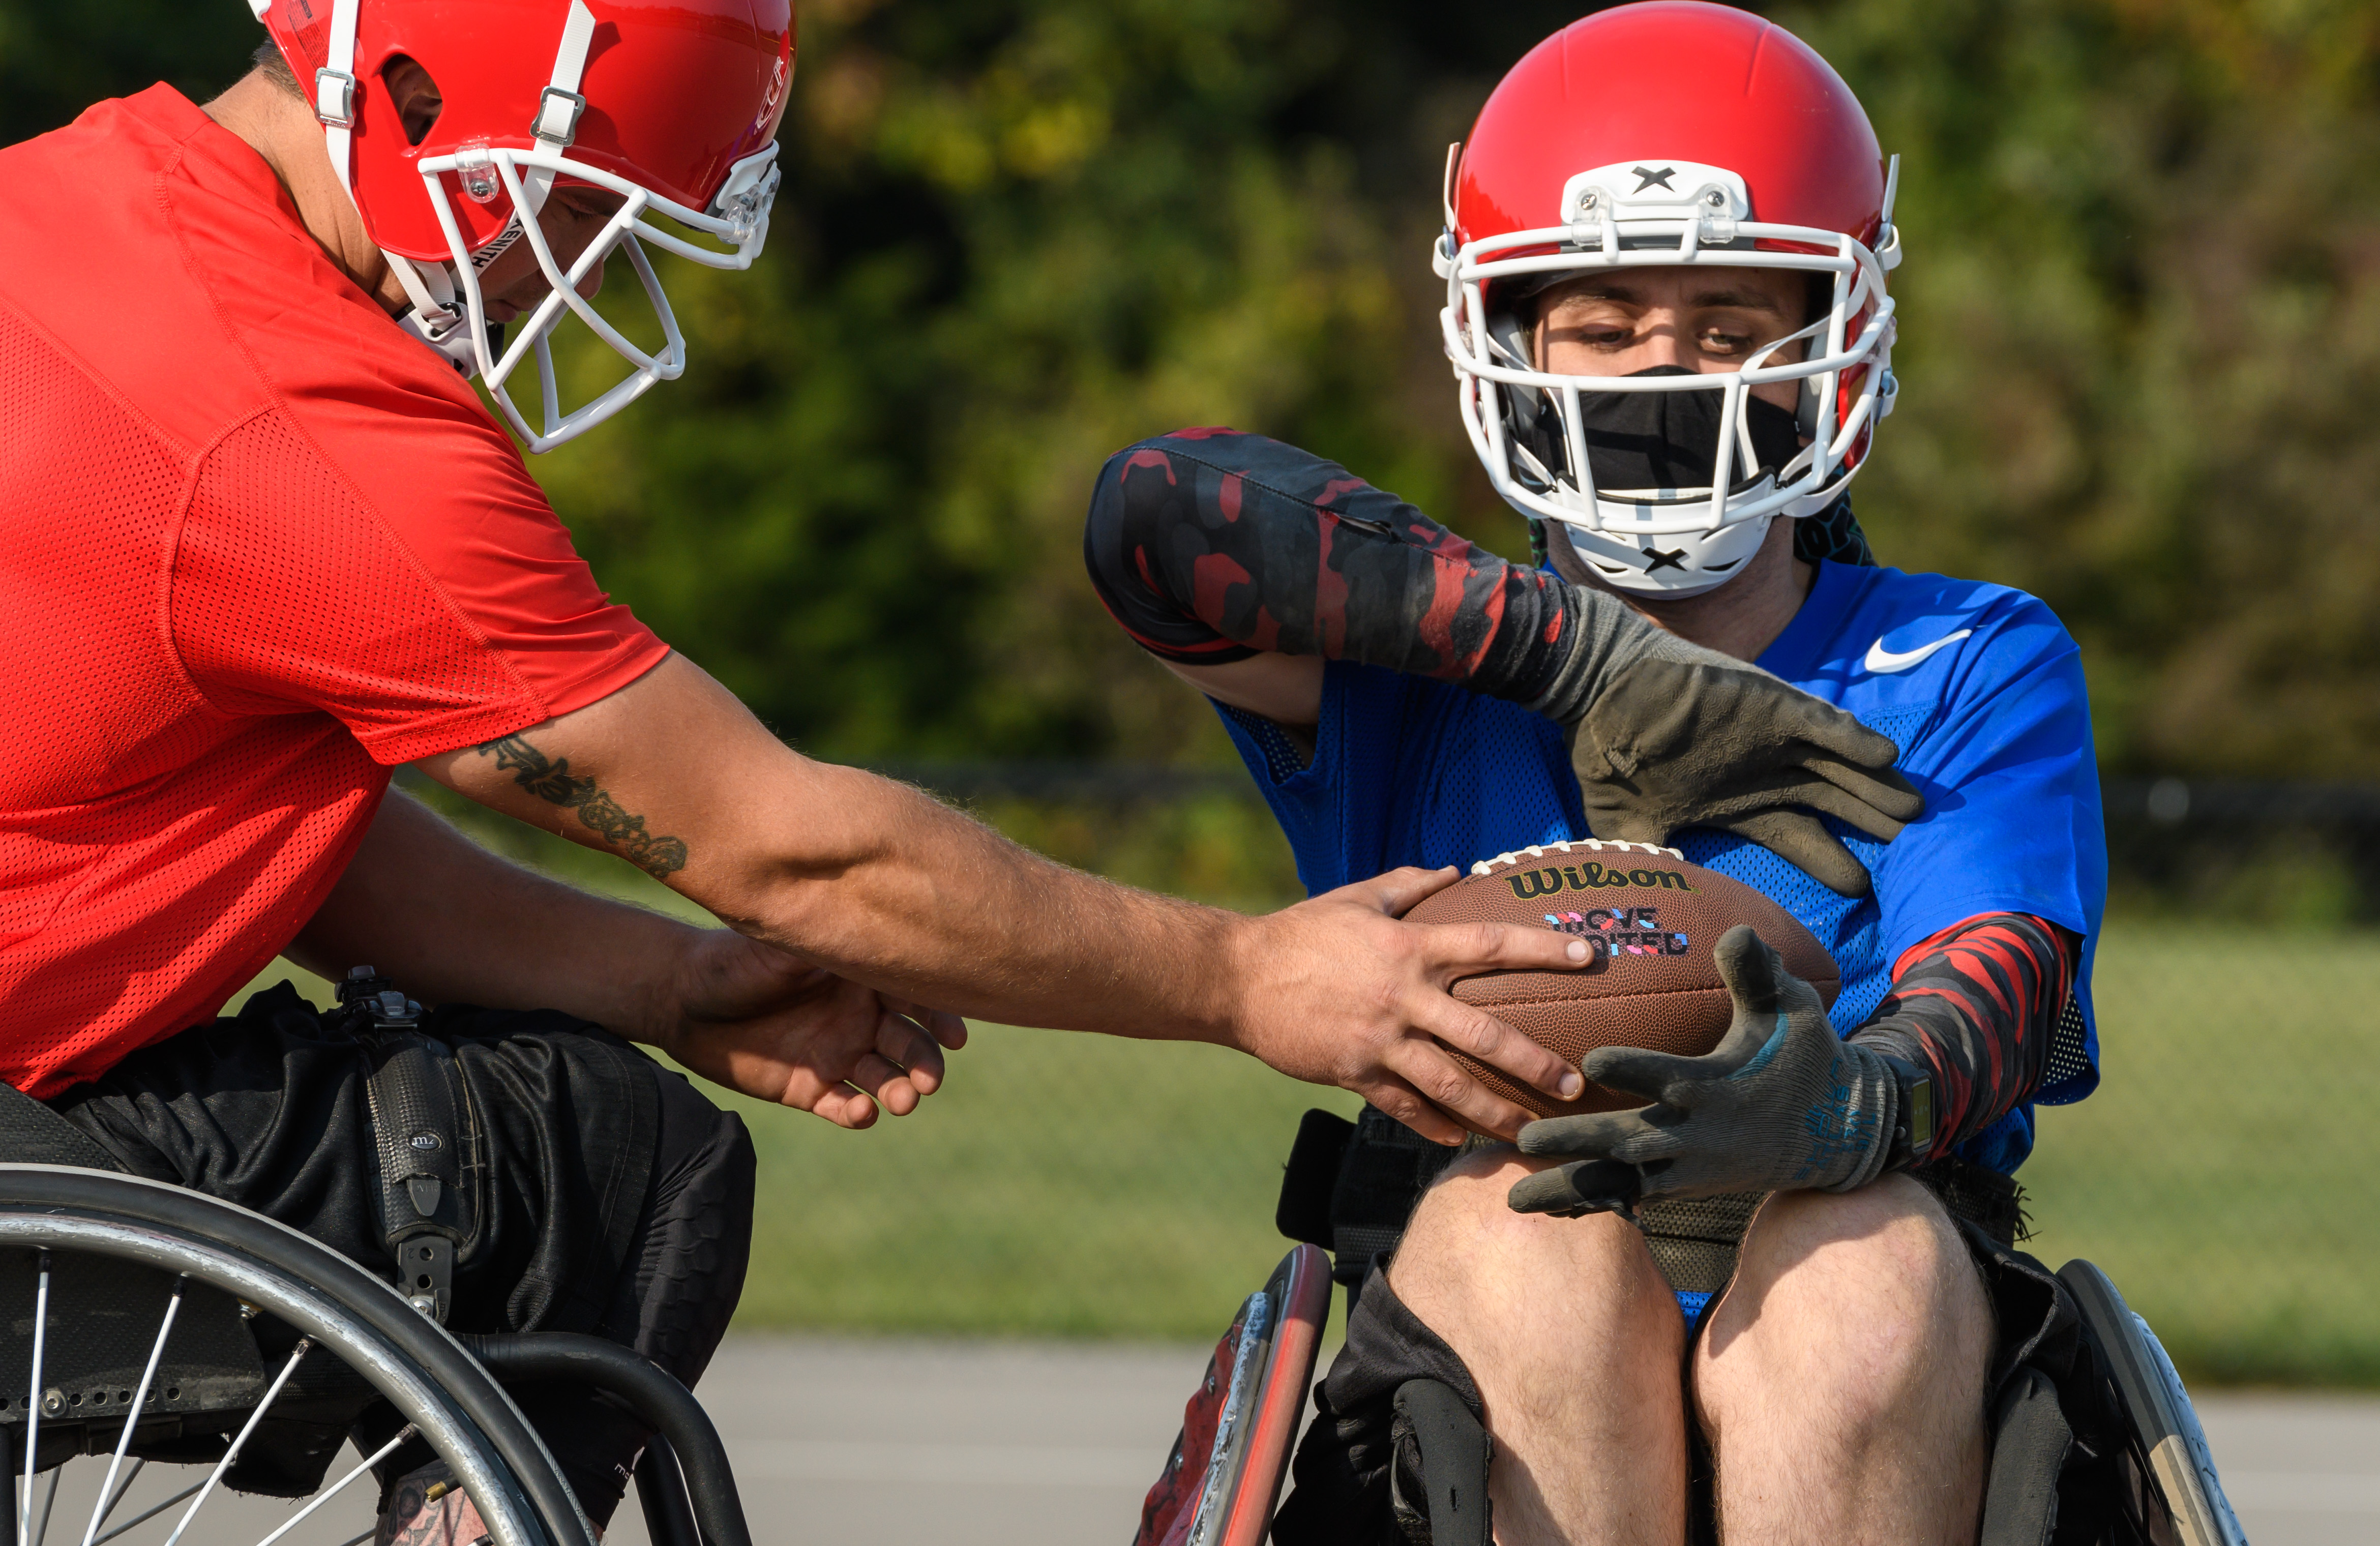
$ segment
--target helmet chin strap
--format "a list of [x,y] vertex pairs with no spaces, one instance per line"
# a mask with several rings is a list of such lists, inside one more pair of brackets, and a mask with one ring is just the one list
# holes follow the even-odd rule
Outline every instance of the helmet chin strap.
[[[409,312],[398,318],[398,324],[470,377],[479,373],[482,352],[465,323],[468,312],[458,298],[455,273],[448,262],[413,260],[381,248],[382,256],[412,306]],[[334,172],[353,204],[352,135],[360,91],[354,72],[360,0],[334,0],[324,66],[316,72],[314,103]],[[586,102],[578,91],[596,23],[584,0],[572,0],[549,85],[542,93],[530,132],[541,145],[557,152],[568,149]],[[519,238],[523,218],[536,219],[551,191],[555,173],[534,168],[522,178],[525,209],[516,209],[505,230],[471,255],[472,268],[480,270]],[[270,0],[250,0],[261,15]]]
[[[354,69],[360,0],[333,0],[325,64],[315,73],[314,111],[323,128],[326,152],[341,188],[353,204],[352,139],[359,91]],[[477,371],[477,352],[456,326],[464,315],[444,264],[419,263],[382,248],[381,254],[411,304],[411,312],[397,318],[400,326],[468,374]]]
[[[577,124],[587,103],[579,91],[596,23],[584,0],[572,0],[548,86],[542,91],[530,133],[541,147],[560,154],[574,143]],[[548,169],[532,168],[521,177],[528,210],[516,213],[516,218],[536,218],[550,192],[555,174]]]
[[478,376],[480,370],[480,352],[470,336],[467,312],[455,298],[451,273],[444,263],[420,263],[382,250],[382,256],[412,303],[412,309],[395,319],[401,328],[449,361],[467,379]]

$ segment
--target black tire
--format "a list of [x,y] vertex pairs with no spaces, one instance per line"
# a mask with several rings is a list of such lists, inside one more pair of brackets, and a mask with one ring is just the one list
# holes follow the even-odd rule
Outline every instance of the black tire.
[[2246,1546],[2246,1539],[2225,1495],[2204,1435],[2179,1375],[2145,1321],[2131,1311],[2107,1275],[2086,1260],[2070,1260],[2058,1274],[2079,1305],[2084,1328],[2106,1359],[2143,1469],[2165,1510],[2166,1518],[2140,1521],[2152,1540],[2168,1532],[2181,1546]]
[[[37,1255],[44,1294],[54,1261],[97,1257],[203,1285],[295,1330],[315,1348],[328,1352],[395,1411],[450,1466],[480,1511],[497,1546],[595,1546],[596,1537],[544,1445],[499,1383],[443,1329],[421,1315],[391,1284],[310,1238],[249,1210],[185,1189],[119,1175],[66,1167],[0,1163],[0,1250]],[[42,1418],[29,1396],[8,1425],[11,1443],[31,1443],[55,1404],[44,1398]],[[138,1416],[115,1418],[113,1432],[152,1422],[154,1394]],[[54,1307],[48,1325],[68,1312]]]

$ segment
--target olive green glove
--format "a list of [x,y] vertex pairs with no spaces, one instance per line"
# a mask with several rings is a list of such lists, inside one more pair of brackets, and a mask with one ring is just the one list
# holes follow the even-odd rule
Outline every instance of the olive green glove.
[[1889,1058],[1838,1038],[1814,989],[1786,970],[1779,957],[1747,926],[1738,925],[1720,938],[1714,957],[1736,1004],[1731,1028],[1713,1053],[1686,1058],[1623,1046],[1590,1052],[1582,1067],[1588,1079],[1655,1102],[1642,1109],[1534,1121],[1521,1128],[1519,1146],[1526,1154],[1572,1156],[1571,1163],[1523,1178],[1509,1192],[1513,1210],[1564,1214],[1632,1208],[1638,1200],[1805,1188],[1848,1191],[1876,1178],[1894,1151],[1904,1090],[1917,1076]]
[[1569,727],[1572,760],[1590,830],[1600,839],[1661,844],[1688,825],[1722,829],[1769,848],[1842,895],[1864,896],[1872,890],[1866,869],[1813,814],[1820,811],[1886,842],[1924,811],[1924,798],[1893,766],[1899,749],[1854,717],[1751,664],[1682,639],[1645,621],[1613,594],[1575,586],[1581,636],[1551,686],[1530,707]]

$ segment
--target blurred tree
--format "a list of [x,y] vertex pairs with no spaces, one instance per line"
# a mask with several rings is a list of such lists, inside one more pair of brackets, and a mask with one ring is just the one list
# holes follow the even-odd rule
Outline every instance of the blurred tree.
[[95,101],[138,91],[162,79],[202,102],[245,72],[251,51],[265,39],[262,30],[237,0],[125,0],[102,6],[90,0],[0,0],[0,144],[65,124]]
[[[1583,7],[1525,1],[1462,14],[1402,0],[823,0],[808,7],[775,237],[754,274],[670,272],[694,355],[686,380],[537,467],[606,583],[788,734],[835,757],[1225,756],[1211,724],[1107,624],[1079,571],[1077,522],[1090,477],[1115,445],[1184,422],[1230,422],[1307,443],[1509,552],[1520,542],[1456,432],[1427,261],[1443,153],[1507,64]],[[1887,558],[2022,584],[2052,601],[2085,643],[2105,758],[2119,769],[2380,777],[2380,8],[2352,0],[1815,0],[1764,7],[1838,64],[1904,159],[1901,400],[1859,503]],[[0,0],[0,138],[62,123],[90,99],[164,76],[198,95],[233,78],[258,32],[237,5]],[[584,354],[564,363],[582,384],[601,368]]]
[[[1184,422],[1235,423],[1302,440],[1428,498],[1448,493],[1449,448],[1408,434],[1408,383],[1427,317],[1394,276],[1419,253],[1390,248],[1382,192],[1411,185],[1399,136],[1411,99],[1380,88],[1431,79],[1420,26],[1385,49],[1354,7],[1239,0],[1091,0],[884,6],[839,0],[808,9],[784,190],[765,273],[702,278],[689,287],[694,364],[685,383],[642,406],[635,431],[565,449],[540,467],[608,580],[787,732],[836,756],[1173,755],[1211,729],[1196,704],[1118,641],[1081,577],[1078,523],[1092,474],[1116,445]],[[1391,134],[1349,133],[1354,116]]]
[[2103,761],[2121,769],[2339,778],[2380,777],[2380,12],[2363,0],[2096,0],[1855,1],[1777,16],[1827,53],[1864,97],[1888,148],[1900,149],[1910,259],[1901,271],[1903,402],[1859,492],[1864,517],[1892,561],[1981,575],[2034,590],[2055,605],[2085,645]]

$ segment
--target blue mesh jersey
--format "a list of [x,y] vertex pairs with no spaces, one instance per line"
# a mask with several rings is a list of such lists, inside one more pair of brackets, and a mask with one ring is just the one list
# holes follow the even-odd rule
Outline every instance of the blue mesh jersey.
[[[1756,663],[1849,712],[1898,745],[1900,769],[1926,797],[1927,811],[1888,845],[1825,818],[1875,877],[1872,898],[1843,898],[1766,849],[1727,833],[1688,828],[1670,840],[1690,859],[1760,889],[1801,920],[1835,956],[1843,983],[1831,1017],[1845,1033],[1870,1019],[1888,989],[1892,964],[1912,945],[1966,918],[1995,912],[2028,913],[2073,931],[2086,941],[2072,1007],[2060,1022],[2037,1101],[2054,1105],[2082,1100],[2097,1085],[2097,1046],[2088,983],[2107,879],[2100,800],[2079,649],[2045,603],[2004,586],[1891,569],[1822,562],[1805,604]],[[1589,835],[1561,727],[1518,706],[1446,683],[1342,661],[1328,663],[1316,756],[1307,767],[1269,721],[1222,707],[1223,720],[1289,838],[1308,892],[1322,892],[1402,865],[1460,866],[1526,846]],[[1958,1152],[2004,1174],[2015,1171],[2034,1145],[2030,1103],[1968,1141]]]

